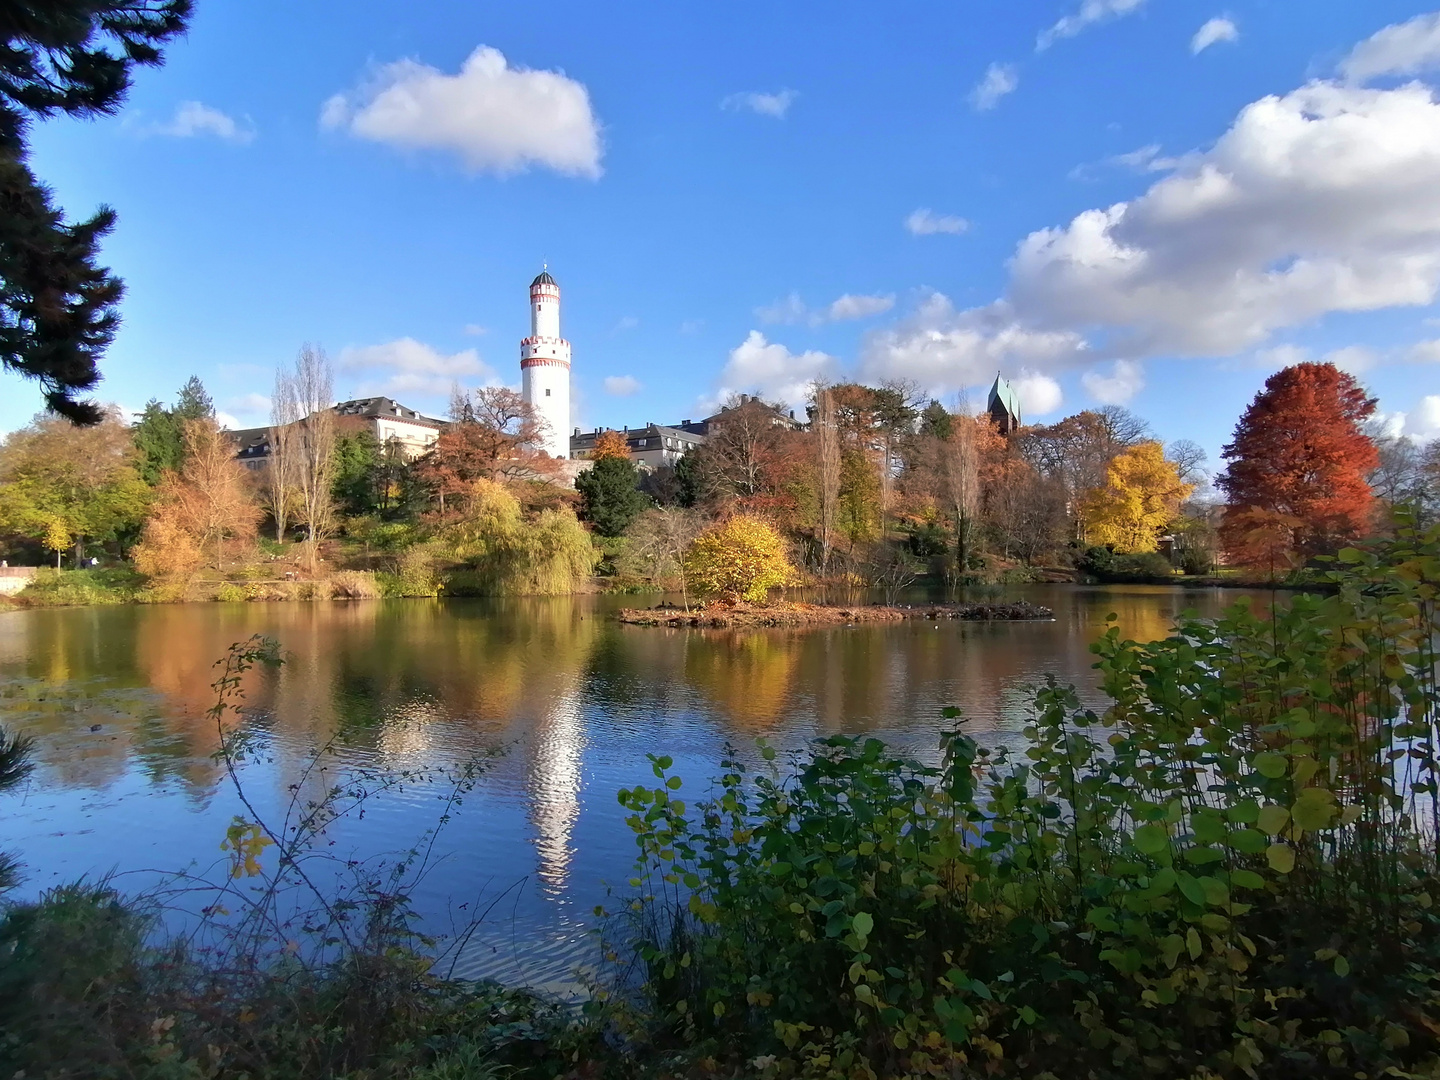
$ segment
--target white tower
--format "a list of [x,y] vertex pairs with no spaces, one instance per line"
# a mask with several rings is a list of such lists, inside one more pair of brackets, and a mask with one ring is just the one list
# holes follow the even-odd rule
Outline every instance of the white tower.
[[569,458],[571,345],[560,336],[560,289],[548,272],[542,272],[530,285],[531,334],[521,342],[522,395],[545,429],[540,447],[553,457]]

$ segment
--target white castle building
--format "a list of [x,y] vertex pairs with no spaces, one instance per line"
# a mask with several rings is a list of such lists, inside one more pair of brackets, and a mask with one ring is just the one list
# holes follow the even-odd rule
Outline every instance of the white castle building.
[[560,336],[560,289],[548,272],[542,272],[530,285],[531,333],[521,343],[522,396],[544,428],[540,448],[556,458],[569,458],[571,344]]

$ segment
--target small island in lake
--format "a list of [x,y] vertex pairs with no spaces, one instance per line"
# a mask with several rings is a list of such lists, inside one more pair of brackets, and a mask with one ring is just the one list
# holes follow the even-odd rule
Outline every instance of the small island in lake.
[[616,613],[616,618],[623,623],[648,626],[732,628],[737,627],[772,627],[846,625],[881,622],[899,622],[907,619],[989,621],[1024,621],[1053,619],[1052,609],[1024,601],[1010,602],[904,606],[882,605],[826,605],[780,601],[772,603],[755,604],[743,602],[718,602],[686,609],[667,603],[651,608],[625,608]]

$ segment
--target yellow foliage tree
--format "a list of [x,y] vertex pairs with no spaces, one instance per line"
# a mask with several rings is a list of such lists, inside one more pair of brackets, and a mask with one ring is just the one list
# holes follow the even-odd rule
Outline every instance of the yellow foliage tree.
[[686,553],[685,566],[690,581],[701,595],[731,600],[764,601],[770,589],[787,585],[795,579],[795,572],[786,554],[784,541],[773,527],[761,519],[747,515],[737,515],[708,529],[694,540]]
[[61,552],[70,546],[72,539],[70,531],[63,520],[58,517],[52,517],[46,525],[43,541],[45,547],[55,552],[57,570],[60,566],[60,560]]
[[1180,505],[1194,489],[1194,485],[1182,482],[1175,464],[1165,459],[1161,442],[1149,440],[1130,447],[1115,456],[1108,465],[1105,485],[1088,494],[1081,506],[1081,516],[1087,542],[1108,546],[1119,552],[1144,553],[1156,551],[1158,538],[1178,514]]

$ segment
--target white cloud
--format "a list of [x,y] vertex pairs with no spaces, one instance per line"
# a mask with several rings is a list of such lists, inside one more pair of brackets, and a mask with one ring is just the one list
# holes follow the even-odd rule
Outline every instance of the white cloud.
[[1311,321],[1326,313],[1431,303],[1440,285],[1440,104],[1418,83],[1391,90],[1362,89],[1319,80],[1284,96],[1269,96],[1248,106],[1210,151],[1187,156],[1180,167],[1137,199],[1082,213],[1066,227],[1041,230],[1023,240],[1012,262],[1010,296],[1021,318],[1042,327],[1087,331],[1110,356],[1140,357],[1165,352],[1187,355],[1228,355],[1261,343],[1275,330]]
[[1235,43],[1239,40],[1239,30],[1235,23],[1227,17],[1217,17],[1209,20],[1201,26],[1192,39],[1190,47],[1193,56],[1211,46],[1223,42]]
[[269,414],[272,402],[270,397],[260,393],[252,392],[226,402],[229,407],[239,413],[252,414]]
[[211,135],[227,141],[246,145],[255,138],[256,133],[253,127],[242,127],[234,119],[223,112],[197,101],[186,101],[179,104],[173,117],[165,123],[152,125],[145,130],[146,134],[183,138]]
[[962,217],[950,215],[938,215],[928,208],[919,208],[908,215],[904,222],[905,229],[915,236],[942,234],[959,235],[967,231],[970,223]]
[[238,431],[246,427],[236,417],[227,412],[217,410],[215,417],[217,423],[222,430]]
[[798,97],[798,92],[787,88],[774,93],[749,91],[729,95],[721,101],[721,108],[729,111],[747,110],[760,115],[780,119],[785,116],[789,108]]
[[369,346],[348,346],[341,351],[338,360],[339,371],[354,373],[376,373],[381,381],[363,380],[359,393],[394,395],[408,393],[446,395],[454,383],[462,380],[472,383],[477,381],[494,382],[497,376],[493,369],[482,361],[474,348],[447,355],[428,345],[407,337],[387,343]]
[[969,96],[969,100],[973,109],[977,111],[988,111],[994,108],[1002,98],[1016,90],[1019,84],[1017,68],[1012,64],[1002,64],[997,62],[990,64],[980,82],[974,87]]
[[1433,363],[1440,362],[1440,339],[1432,339],[1414,343],[1408,350],[1408,358],[1413,361],[1424,363]]
[[1421,399],[1416,408],[1408,412],[1398,412],[1377,415],[1386,435],[1393,437],[1407,436],[1414,439],[1426,441],[1440,437],[1440,395],[1427,395]]
[[615,396],[630,396],[642,389],[642,385],[635,377],[628,375],[622,376],[608,376],[603,381],[603,386],[606,393]]
[[614,329],[616,333],[628,331],[636,328],[640,325],[640,321],[638,317],[626,315],[618,320]]
[[407,150],[441,150],[456,153],[470,171],[512,174],[537,164],[568,175],[598,178],[602,172],[600,126],[592,111],[587,88],[561,72],[511,67],[500,51],[483,45],[472,52],[454,76],[409,58],[380,67],[371,81],[347,94],[336,94],[323,105],[320,125]]
[[1440,12],[1418,15],[1406,22],[1387,26],[1354,47],[1339,66],[1346,79],[1358,83],[1386,75],[1411,76],[1440,65]]
[[826,311],[826,316],[829,321],[843,321],[864,318],[883,313],[891,309],[894,304],[894,296],[844,294],[831,303]]
[[1000,370],[1071,367],[1087,358],[1084,342],[1078,333],[1066,331],[1033,331],[1018,324],[1008,306],[1002,302],[984,308],[956,311],[948,298],[936,291],[924,296],[914,310],[896,324],[868,333],[861,344],[861,370],[867,378],[877,381],[893,378],[913,379],[934,397],[986,383]]
[[1122,405],[1128,403],[1145,385],[1142,366],[1138,362],[1121,359],[1112,364],[1111,374],[1107,376],[1095,371],[1086,372],[1081,378],[1082,385],[1090,396],[1102,404]]
[[1063,393],[1059,384],[1052,378],[1044,374],[1026,371],[1022,371],[1021,377],[1010,381],[1018,397],[1022,418],[1036,418],[1044,416],[1057,410],[1063,402]]
[[752,330],[741,344],[732,350],[720,377],[717,397],[721,401],[733,393],[757,393],[765,399],[783,402],[796,409],[802,408],[808,397],[809,389],[816,379],[829,374],[836,367],[836,358],[818,350],[794,354],[784,344],[768,342],[760,331]]
[[[1163,155],[1161,144],[1153,143],[1129,152],[1115,155],[1105,159],[1099,165],[1104,166],[1124,168],[1140,172],[1170,172],[1186,163],[1186,158]],[[1069,175],[1072,180],[1092,180],[1100,169],[1094,164],[1083,164],[1072,169]]]
[[805,322],[809,316],[809,309],[798,293],[792,291],[786,298],[773,304],[755,309],[755,315],[761,321],[767,323],[792,324]]
[[894,304],[894,296],[844,294],[826,307],[812,310],[796,292],[792,291],[786,298],[774,304],[755,309],[755,316],[765,323],[822,325],[828,322],[846,321],[868,317],[888,311]]
[[463,331],[467,336],[482,336],[488,333],[488,328],[478,324],[471,323],[464,326]]
[[701,319],[683,320],[679,327],[679,333],[686,335],[691,335],[699,332],[705,326],[705,320]]
[[[1434,305],[1440,293],[1440,102],[1431,88],[1419,82],[1381,89],[1320,79],[1286,94],[1266,96],[1245,107],[1214,145],[1163,163],[1169,173],[1132,200],[1085,211],[1063,226],[1035,231],[1019,243],[1009,265],[1009,284],[1000,301],[957,312],[943,295],[931,294],[896,324],[869,333],[861,345],[861,369],[868,378],[909,377],[933,392],[988,383],[995,370],[1051,373],[1094,363],[1173,357],[1236,358],[1276,368],[1309,357],[1298,347],[1271,344],[1276,334],[1313,324],[1327,314]],[[1364,348],[1345,348],[1324,357],[1351,370],[1362,371],[1382,358]],[[1133,157],[1136,165],[1162,167],[1158,148],[1145,147]],[[1113,395],[1113,374],[1094,373],[1090,385]],[[1411,356],[1433,355],[1421,346]]]
[[1037,40],[1037,50],[1044,50],[1059,39],[1073,37],[1095,23],[1135,13],[1143,6],[1145,0],[1084,0],[1078,12],[1062,18],[1050,28],[1040,34]]

